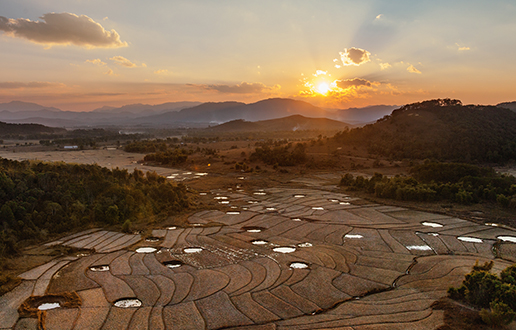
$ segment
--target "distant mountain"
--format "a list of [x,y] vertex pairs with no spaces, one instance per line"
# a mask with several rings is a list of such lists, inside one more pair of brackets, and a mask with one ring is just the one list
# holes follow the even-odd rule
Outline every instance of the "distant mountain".
[[439,99],[406,105],[393,111],[391,115],[383,118],[374,123],[336,135],[334,139],[340,143],[366,146],[370,153],[374,153],[397,159],[425,159],[450,160],[464,162],[502,162],[512,159],[516,159],[516,113],[506,109],[493,106],[476,106],[470,105],[464,106],[459,100]]
[[114,113],[125,113],[129,112],[136,113],[153,113],[168,111],[178,111],[182,109],[196,106],[203,103],[199,102],[169,102],[161,104],[154,105],[144,104],[139,103],[137,104],[125,105],[121,107],[113,107],[105,106],[94,110],[91,112]]
[[171,111],[175,112],[187,107],[191,107],[200,104],[199,102],[172,102],[156,105],[134,104],[117,108],[105,106],[89,112],[83,112],[65,111],[52,107],[46,107],[33,103],[29,103],[17,101],[0,104],[0,120],[13,123],[33,123],[54,126],[76,127],[95,126],[124,125],[127,121],[150,114],[155,115],[165,111]]
[[12,101],[8,103],[0,103],[0,111],[18,112],[29,111],[37,111],[45,109],[45,110],[54,111],[60,111],[62,110],[52,107],[47,107],[34,103],[25,102],[19,101]]
[[497,108],[498,107],[506,108],[515,112],[516,112],[516,101],[511,101],[513,102],[506,102],[497,104]]
[[205,129],[214,132],[237,132],[244,131],[249,132],[260,131],[264,132],[287,131],[319,130],[322,131],[336,131],[343,130],[352,126],[352,125],[338,121],[325,118],[310,118],[299,115],[293,115],[287,117],[261,121],[250,122],[239,119]]
[[338,110],[334,118],[338,120],[353,124],[364,124],[371,123],[385,116],[391,114],[393,110],[400,107],[396,105],[375,105],[361,108],[350,108],[346,109]]
[[276,99],[269,99],[250,104],[235,102],[205,103],[195,107],[184,109],[178,112],[168,112],[157,115],[137,118],[130,121],[132,124],[161,125],[168,125],[180,123],[222,123],[238,119],[242,119],[248,121],[255,121],[272,119],[286,117],[291,115],[298,114],[309,117],[326,117],[332,114],[328,111],[305,102],[288,99]]
[[0,136],[4,137],[10,135],[25,135],[44,134],[61,133],[65,133],[66,131],[65,129],[49,127],[43,125],[35,124],[12,124],[8,123],[0,122]]

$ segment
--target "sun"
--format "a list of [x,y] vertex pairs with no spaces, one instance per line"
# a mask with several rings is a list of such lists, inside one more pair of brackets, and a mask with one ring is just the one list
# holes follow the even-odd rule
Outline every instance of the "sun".
[[315,91],[320,94],[324,95],[328,94],[328,93],[331,89],[328,83],[324,82],[321,82],[316,86]]

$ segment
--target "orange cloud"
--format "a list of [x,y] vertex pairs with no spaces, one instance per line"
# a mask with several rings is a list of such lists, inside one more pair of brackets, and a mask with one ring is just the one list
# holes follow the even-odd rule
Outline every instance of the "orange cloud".
[[421,74],[421,73],[422,72],[417,69],[412,65],[410,65],[407,69],[408,72],[412,73]]
[[101,60],[97,58],[97,59],[90,60],[86,60],[85,63],[89,63],[101,66],[103,66],[107,64]]
[[371,86],[376,83],[373,83],[365,79],[358,78],[354,78],[352,79],[340,80],[336,80],[335,82],[336,86],[342,89],[345,89],[353,87],[356,88],[363,86],[366,87],[371,87]]
[[369,62],[371,53],[365,50],[358,48],[351,47],[353,48],[345,49],[344,48],[344,52],[339,52],[343,66],[350,66],[352,65],[357,66]]
[[59,44],[66,45],[71,44],[91,48],[98,47],[111,48],[126,47],[128,42],[122,42],[119,35],[115,30],[107,31],[98,23],[87,16],[83,15],[79,16],[71,13],[47,13],[40,17],[44,21],[32,21],[28,19],[9,19],[0,15],[0,31],[2,31],[7,35],[13,37],[26,39],[36,43],[50,45]]
[[389,68],[393,66],[392,65],[388,63],[379,63],[381,71],[382,70],[384,70]]
[[64,87],[65,85],[61,83],[45,82],[0,82],[0,89],[15,89],[36,88],[46,88],[50,87],[54,88],[59,87]]
[[[115,56],[110,58],[110,60],[114,61],[118,65],[130,68],[134,68],[139,66],[126,58],[121,56]],[[146,67],[146,64],[142,62],[141,67]]]
[[160,69],[153,72],[156,74],[161,75],[167,75],[173,73],[171,72],[166,69]]
[[212,90],[216,91],[220,93],[241,94],[262,93],[267,92],[271,92],[277,89],[282,88],[278,85],[270,87],[265,85],[261,83],[252,83],[242,82],[241,84],[231,85],[216,84],[208,85],[189,85],[192,86],[196,86],[206,90]]

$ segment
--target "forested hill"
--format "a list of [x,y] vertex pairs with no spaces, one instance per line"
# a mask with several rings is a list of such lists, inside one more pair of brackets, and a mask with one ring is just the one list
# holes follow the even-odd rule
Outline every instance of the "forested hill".
[[28,161],[18,162],[0,158],[0,257],[15,254],[20,246],[20,241],[25,240],[37,241],[47,239],[50,235],[84,227],[124,224],[127,226],[133,220],[150,219],[158,215],[166,216],[185,209],[189,206],[185,186],[172,184],[153,172],[145,174],[136,169],[132,174],[125,170],[103,168],[97,165],[85,165],[57,163],[32,162]]
[[0,122],[0,137],[11,135],[16,135],[43,134],[48,133],[46,134],[57,133],[63,133],[67,130],[60,128],[55,128],[42,125],[38,124],[13,124],[2,122]]
[[506,109],[493,106],[486,106],[462,105],[461,101],[448,99],[437,99],[406,105],[394,111],[391,115],[385,117],[372,124],[339,133],[333,139],[339,143],[345,143],[366,146],[370,153],[377,154],[397,159],[421,159],[432,158],[438,160],[451,160],[465,162],[505,162],[512,159],[516,159],[516,113]]

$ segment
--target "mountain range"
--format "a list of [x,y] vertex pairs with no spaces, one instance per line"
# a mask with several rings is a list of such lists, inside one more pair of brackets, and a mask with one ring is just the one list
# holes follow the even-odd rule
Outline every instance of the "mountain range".
[[[359,108],[337,109],[326,109],[314,106],[306,102],[290,99],[272,98],[249,104],[238,102],[170,102],[156,105],[142,104],[133,104],[120,107],[112,107],[106,106],[90,111],[84,112],[64,111],[54,107],[47,107],[32,103],[17,101],[0,104],[0,121],[11,123],[34,123],[54,127],[76,128],[81,127],[106,127],[110,126],[121,127],[157,127],[161,128],[188,127],[205,127],[241,119],[250,122],[267,120],[299,115],[312,118],[326,118],[340,121],[353,125],[364,125],[373,122],[389,114],[400,106],[393,105],[378,105]],[[516,102],[509,102],[497,105],[516,111]]]
[[240,119],[247,121],[260,121],[280,118],[297,115],[313,118],[328,118],[356,125],[372,122],[392,112],[398,106],[388,106],[382,105],[363,108],[337,109],[325,109],[314,106],[306,102],[289,99],[276,98],[264,100],[249,104],[238,102],[171,102],[157,105],[139,104],[133,104],[120,107],[112,107],[106,106],[87,112],[64,111],[54,107],[47,107],[32,103],[17,101],[0,104],[0,121],[11,123],[35,123],[53,127],[65,127],[69,128],[84,127],[128,126],[149,127],[205,127]]

